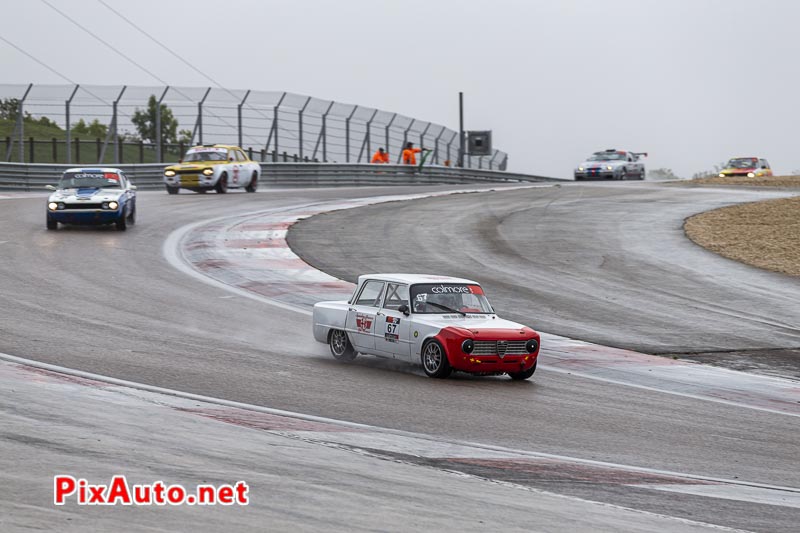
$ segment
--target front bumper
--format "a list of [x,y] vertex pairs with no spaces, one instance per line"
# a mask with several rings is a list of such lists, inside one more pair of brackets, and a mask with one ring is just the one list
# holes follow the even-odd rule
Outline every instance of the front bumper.
[[588,169],[583,171],[575,171],[574,176],[576,180],[580,179],[601,178],[607,179],[615,177],[619,173],[615,170],[599,169]]
[[177,174],[174,176],[164,176],[164,183],[171,187],[178,187],[190,189],[193,188],[211,188],[216,185],[217,177],[216,175],[207,176],[201,173],[188,173],[186,174]]
[[114,223],[122,218],[123,208],[115,210],[65,210],[47,211],[47,218],[53,221],[66,224],[85,225],[102,225]]
[[537,363],[538,353],[534,354],[522,355],[507,355],[501,359],[498,355],[484,356],[475,356],[463,354],[449,358],[451,367],[455,370],[471,373],[498,373],[519,372],[527,370]]

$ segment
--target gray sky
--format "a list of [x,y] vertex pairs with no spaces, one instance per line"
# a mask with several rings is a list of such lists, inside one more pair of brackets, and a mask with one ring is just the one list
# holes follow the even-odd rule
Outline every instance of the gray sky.
[[[798,67],[800,4],[789,0],[485,0],[292,0],[105,1],[200,69],[228,88],[289,91],[392,111],[458,128],[457,93],[465,91],[467,129],[493,129],[495,146],[510,153],[510,169],[566,178],[588,153],[610,147],[649,152],[648,168],[668,167],[684,178],[734,156],[765,156],[779,174],[800,168],[796,147]],[[123,60],[39,0],[0,0],[5,22],[0,35],[80,84],[159,85],[157,80]],[[208,86],[207,80],[147,40],[96,0],[48,0],[162,79],[178,86]],[[1,41],[2,83],[67,83]]]

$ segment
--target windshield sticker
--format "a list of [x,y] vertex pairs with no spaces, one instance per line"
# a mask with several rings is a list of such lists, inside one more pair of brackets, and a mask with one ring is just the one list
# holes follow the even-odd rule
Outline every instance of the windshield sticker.
[[100,179],[104,179],[104,175],[102,174],[79,173],[74,174],[70,177],[75,178],[87,178]]
[[366,333],[370,332],[372,328],[372,323],[375,316],[372,315],[357,313],[356,318],[356,322],[357,328],[359,333]]
[[442,285],[431,287],[430,292],[433,294],[483,294],[482,287],[475,285]]
[[223,153],[227,153],[227,149],[221,148],[217,148],[209,147],[207,148],[199,148],[191,149],[187,151],[187,155],[191,153],[201,153],[206,152]]
[[119,178],[118,174],[114,173],[104,173],[104,178],[110,181],[119,181]]

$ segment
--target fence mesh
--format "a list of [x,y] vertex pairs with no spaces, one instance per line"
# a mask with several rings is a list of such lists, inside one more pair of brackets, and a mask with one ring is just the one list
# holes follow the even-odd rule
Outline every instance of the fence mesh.
[[[368,162],[378,147],[388,148],[391,162],[399,164],[402,147],[408,141],[432,151],[428,159],[429,164],[457,164],[459,140],[457,132],[441,125],[373,108],[324,100],[292,93],[192,87],[109,86],[31,85],[0,84],[0,100],[23,99],[22,106],[25,120],[0,119],[0,157],[7,161],[54,163],[130,163],[172,161],[181,156],[183,150],[192,144],[239,144],[260,161],[281,160],[349,163]],[[132,119],[137,110],[146,111],[151,96],[162,100],[177,121],[183,140],[180,144],[163,139],[160,156],[155,142],[139,139]],[[507,154],[495,148],[491,156],[464,156],[464,167],[506,170]],[[91,133],[76,133],[73,128],[81,119],[89,126],[96,120],[99,127]],[[67,121],[72,128],[67,154]],[[55,122],[55,126],[48,124],[42,117]]]

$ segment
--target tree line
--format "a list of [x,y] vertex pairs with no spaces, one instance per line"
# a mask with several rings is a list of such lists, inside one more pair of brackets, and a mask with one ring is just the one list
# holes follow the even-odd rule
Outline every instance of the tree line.
[[[122,141],[142,141],[153,144],[156,142],[156,114],[159,105],[155,95],[150,95],[146,109],[136,108],[130,120],[136,129],[136,133],[125,132],[117,133]],[[186,129],[178,130],[179,124],[172,111],[167,105],[161,103],[161,139],[164,144],[191,143],[192,132]],[[71,134],[93,138],[102,138],[108,134],[108,125],[101,123],[97,118],[87,123],[83,118],[71,125]],[[18,118],[19,108],[19,99],[14,98],[0,99],[0,120],[15,122]],[[55,121],[45,116],[36,118],[26,111],[23,114],[23,121],[27,124],[35,124],[51,128],[62,129]]]

